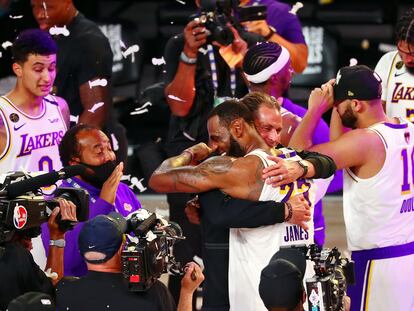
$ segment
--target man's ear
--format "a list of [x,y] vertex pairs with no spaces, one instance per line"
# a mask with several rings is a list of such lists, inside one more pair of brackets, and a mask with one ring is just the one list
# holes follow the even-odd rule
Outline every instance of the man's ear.
[[354,112],[362,112],[360,111],[364,108],[363,106],[363,102],[358,100],[351,100],[351,107]]
[[12,64],[12,68],[15,75],[20,78],[21,76],[22,78],[22,65],[19,64],[15,62]]
[[267,83],[271,83],[273,85],[277,83],[278,82],[278,78],[277,74],[272,74],[274,75],[271,75],[267,82]]
[[239,118],[234,120],[233,120],[230,125],[230,133],[235,137],[241,137],[245,129],[245,123],[243,119]]

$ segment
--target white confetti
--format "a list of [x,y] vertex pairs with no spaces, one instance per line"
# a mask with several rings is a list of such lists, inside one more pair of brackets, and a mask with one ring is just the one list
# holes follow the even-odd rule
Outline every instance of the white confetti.
[[351,58],[349,61],[349,66],[356,66],[358,64],[358,60],[354,58]]
[[147,102],[142,105],[142,106],[135,109],[135,111],[141,110],[147,107],[152,106],[152,103],[148,101]]
[[171,21],[170,24],[173,25],[174,23],[174,21]]
[[1,44],[1,45],[4,50],[8,49],[7,48],[12,46],[13,45],[10,41],[6,41]]
[[128,175],[123,175],[121,178],[121,182],[122,180],[126,180],[130,181],[131,179],[131,175],[130,174]]
[[2,52],[0,52],[0,59],[2,56]]
[[144,103],[141,107],[136,108],[135,111],[131,112],[130,115],[137,115],[147,113],[149,111],[146,107],[152,106],[152,103],[148,101],[149,102]]
[[188,139],[192,141],[196,141],[196,139],[189,134],[187,132],[183,131],[183,135]]
[[119,145],[118,141],[116,137],[112,132],[111,135],[113,150],[115,151],[119,150]]
[[90,111],[88,112],[95,113],[95,111],[104,105],[104,102],[99,102],[95,104],[94,104],[92,108],[87,110]]
[[12,19],[19,19],[23,18],[23,15],[19,15],[13,16],[14,15],[9,15],[9,18]]
[[121,52],[124,58],[127,58],[130,54],[131,56],[131,60],[134,64],[135,60],[135,53],[137,53],[140,49],[138,45],[134,45],[132,46],[131,46],[124,51]]
[[131,184],[130,188],[133,189],[135,187],[141,192],[143,192],[148,189],[142,184],[143,178],[139,180],[138,179],[137,177],[132,177],[131,180]]
[[66,37],[70,35],[70,33],[68,29],[67,30],[66,25],[65,25],[62,27],[54,26],[49,29],[50,36],[51,35],[62,35]]
[[396,45],[383,43],[379,43],[378,48],[379,51],[383,53],[387,53],[393,51],[395,51],[397,49]]
[[204,55],[206,55],[208,51],[206,51],[208,50],[202,47],[201,47],[197,50],[200,52]]
[[160,57],[162,58],[152,58],[152,64],[155,65],[159,66],[160,65],[166,64],[164,57]]
[[88,81],[89,85],[90,88],[97,87],[95,86],[100,86],[105,87],[107,84],[107,80],[105,79],[97,79],[92,81],[90,81],[92,80]]
[[180,98],[173,95],[168,95],[168,98],[178,101],[185,102],[185,100],[180,99]]
[[296,15],[299,9],[300,10],[304,6],[302,2],[296,2],[296,4],[294,4],[289,12],[290,13]]
[[186,4],[185,1],[179,0],[175,0],[179,3],[185,5]]
[[52,272],[51,268],[48,268],[45,272],[44,270],[45,275],[49,278],[54,279],[52,280],[57,280],[58,276],[58,275],[56,272]]
[[150,110],[146,109],[141,110],[135,111],[134,111],[129,114],[131,115],[137,115],[146,113]]
[[70,122],[74,122],[76,125],[79,121],[79,117],[78,115],[74,116],[75,115],[70,115]]

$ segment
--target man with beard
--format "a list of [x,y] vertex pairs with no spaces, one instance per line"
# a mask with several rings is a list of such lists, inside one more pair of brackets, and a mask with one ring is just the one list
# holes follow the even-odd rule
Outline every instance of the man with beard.
[[[108,138],[105,134],[96,127],[83,124],[74,126],[66,132],[59,146],[59,155],[64,166],[82,164],[89,168],[84,175],[68,179],[63,182],[62,186],[86,189],[90,193],[89,208],[89,219],[102,214],[105,215],[115,211],[125,216],[141,208],[141,206],[134,193],[124,184],[120,182],[123,172],[123,163],[115,164],[116,158]],[[77,242],[77,238],[83,224],[78,224],[72,231],[67,233],[66,237],[65,256],[64,260],[65,268],[65,275],[78,276],[82,276],[86,274],[87,268],[79,252]],[[46,226],[42,226],[42,237],[43,243],[46,249],[49,244],[49,233]]]
[[375,70],[382,79],[382,99],[385,109],[387,115],[391,117],[399,116],[408,120],[414,123],[414,107],[413,103],[414,99],[414,14],[414,8],[411,8],[403,14],[397,23],[396,28],[396,35],[397,51],[393,51],[383,55],[377,64]]
[[[203,261],[205,268],[205,280],[203,284],[203,311],[229,311],[228,278],[229,252],[229,236],[230,228],[253,228],[287,222],[302,226],[306,229],[306,223],[310,218],[310,210],[306,208],[307,202],[301,200],[296,196],[292,197],[286,202],[262,201],[258,202],[231,198],[219,190],[212,190],[199,195],[199,205],[194,198],[186,207],[186,212],[190,219],[198,221],[202,229],[203,253]],[[278,102],[268,94],[254,92],[243,97],[243,102],[250,110],[254,119],[255,126],[261,136],[269,147],[277,146],[283,131],[281,113],[278,109]],[[323,178],[331,176],[335,171],[336,167],[333,161],[328,157],[315,153],[303,151],[297,154],[303,159],[313,163],[315,174],[311,178]],[[285,168],[279,162],[276,168],[266,168],[268,177],[276,176],[276,182],[280,180],[279,175],[283,175],[283,180],[281,184],[288,184],[304,174],[303,168],[297,163],[285,161],[290,166]],[[290,205],[292,209],[292,218],[287,220],[288,214]],[[275,158],[274,161],[284,161],[279,158]],[[215,141],[210,146],[214,148]]]
[[[242,101],[228,100],[213,109],[207,123],[210,140],[213,149],[202,143],[186,149],[178,156],[170,158],[164,161],[151,177],[149,184],[156,192],[202,192],[214,189],[219,189],[231,197],[256,201],[273,200],[277,202],[284,202],[295,194],[302,193],[308,198],[310,186],[310,182],[302,179],[279,188],[273,188],[269,182],[265,183],[262,177],[263,169],[273,163],[268,157],[272,150],[265,142],[256,131],[252,114]],[[281,245],[308,244],[313,241],[313,224],[311,220],[307,224],[310,230],[305,230],[297,225],[285,223],[264,226],[252,229],[230,229],[229,252],[229,285],[230,307],[236,310],[266,310],[258,294],[258,286],[261,269],[266,265],[273,254]],[[315,172],[313,165],[309,162],[301,160],[292,149],[277,149],[276,153],[280,157],[303,163],[309,168],[303,171],[303,177],[313,176]],[[221,153],[226,152],[227,156],[213,157],[196,166],[193,165],[203,160],[214,151]],[[289,221],[291,214],[291,208],[289,214],[284,221]],[[277,179],[283,180],[283,175]],[[232,157],[241,157],[236,159]]]
[[[291,138],[291,145],[300,148],[308,149],[326,154],[333,158],[339,169],[345,168],[343,197],[344,201],[344,215],[348,245],[348,249],[352,251],[352,258],[355,262],[355,285],[348,286],[347,292],[352,300],[351,310],[361,310],[363,305],[365,310],[410,310],[414,304],[414,296],[407,290],[412,284],[412,276],[414,268],[414,222],[412,185],[413,171],[414,125],[401,118],[389,118],[383,111],[381,100],[381,80],[377,74],[366,66],[341,67],[336,78],[319,88],[313,90],[309,99],[309,110]],[[333,107],[331,126],[333,141],[324,144],[312,146],[312,135],[316,124],[324,112]],[[354,129],[346,132],[343,127],[348,127]]]

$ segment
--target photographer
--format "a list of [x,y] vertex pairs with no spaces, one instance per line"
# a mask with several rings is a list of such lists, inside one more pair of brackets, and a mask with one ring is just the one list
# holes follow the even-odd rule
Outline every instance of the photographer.
[[[306,300],[306,292],[303,283],[306,267],[306,259],[303,253],[296,249],[281,249],[273,255],[268,265],[262,270],[260,279],[259,290],[260,296],[267,309],[271,311],[303,311]],[[350,311],[350,298],[345,295],[344,300],[345,311]],[[318,310],[320,310],[318,305]]]
[[280,311],[284,310],[289,311],[300,311],[304,310],[303,305],[306,301],[306,293],[303,284],[303,280],[306,268],[306,260],[304,254],[300,251],[296,249],[281,249],[273,255],[268,265],[262,270],[260,278],[259,291],[260,296],[264,304],[268,310],[276,311]]
[[[129,189],[127,185],[120,182],[123,172],[123,163],[116,165],[116,158],[108,138],[102,131],[93,126],[83,124],[79,124],[68,130],[63,137],[59,147],[59,151],[62,163],[66,166],[80,164],[85,165],[88,169],[84,175],[71,178],[63,181],[62,186],[75,188],[79,188],[87,190],[90,196],[89,205],[89,219],[98,215],[107,214],[116,211],[125,216],[141,208],[141,206],[134,193]],[[77,243],[77,237],[83,224],[78,224],[72,231],[68,233],[66,238],[65,267],[65,275],[78,276],[84,275],[87,271],[85,263],[79,253]],[[45,249],[49,243],[49,233],[45,225],[42,231],[42,238]]]
[[[216,21],[208,25],[202,22],[200,17],[189,22],[184,29],[183,33],[169,39],[165,49],[166,70],[165,81],[166,85],[165,92],[166,99],[172,113],[167,140],[165,146],[168,157],[178,155],[185,149],[199,142],[208,142],[207,123],[207,114],[227,97],[243,97],[248,91],[242,75],[241,62],[247,47],[263,39],[258,35],[240,31]],[[184,262],[192,260],[193,256],[201,253],[200,231],[199,227],[189,223],[184,213],[185,204],[192,197],[184,194],[168,194],[167,198],[170,209],[170,219],[180,224],[187,239],[175,249],[178,260]],[[224,14],[219,14],[214,1],[195,1],[200,9],[200,16],[211,12],[216,19],[218,15],[227,19]],[[169,286],[175,298],[178,296],[179,281],[172,277]],[[229,30],[233,34],[234,38],[230,44],[218,44],[218,42],[229,38],[228,34]],[[227,31],[220,31],[221,35],[215,35],[220,26]]]
[[[121,272],[121,254],[125,240],[121,227],[117,220],[108,216],[100,215],[86,222],[80,232],[78,241],[80,251],[88,266],[88,274],[80,279],[63,280],[58,284],[57,299],[57,305],[60,310],[127,310],[132,309],[150,311],[154,310],[161,311],[176,310],[174,301],[167,289],[161,282],[157,280],[146,292],[135,292],[129,291],[123,281],[123,276]],[[183,311],[191,310],[192,295],[204,278],[200,268],[191,262],[182,281],[181,295],[178,310]],[[191,274],[195,275],[195,280],[191,278]]]
[[[53,285],[57,283],[63,276],[63,253],[64,249],[55,245],[50,245],[46,268],[57,274],[56,278],[50,280],[34,261],[32,256],[26,246],[30,246],[31,242],[22,229],[22,232],[16,232],[12,240],[8,242],[4,243],[4,254],[0,258],[0,273],[1,277],[0,288],[0,310],[5,310],[9,302],[15,298],[29,291],[36,291],[46,293],[54,297],[54,290]],[[50,236],[53,241],[64,239],[65,233],[60,230],[56,221],[56,216],[61,212],[62,220],[67,220],[76,221],[76,208],[73,203],[59,198],[59,207],[56,207],[49,218],[47,225],[50,231]]]

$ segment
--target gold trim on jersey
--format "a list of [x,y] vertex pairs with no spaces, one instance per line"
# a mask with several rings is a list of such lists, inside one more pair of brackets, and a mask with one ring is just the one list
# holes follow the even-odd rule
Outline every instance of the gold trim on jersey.
[[5,96],[1,96],[7,103],[13,107],[16,111],[29,119],[36,120],[42,118],[46,113],[46,105],[44,102],[44,101],[42,97],[42,103],[43,109],[42,113],[38,116],[31,116],[24,112],[13,104],[12,101]]
[[10,149],[11,143],[11,133],[9,125],[7,121],[7,118],[4,112],[3,112],[0,107],[0,112],[2,118],[3,118],[5,129],[6,127],[7,139],[6,148],[0,156],[0,162],[6,157]]

